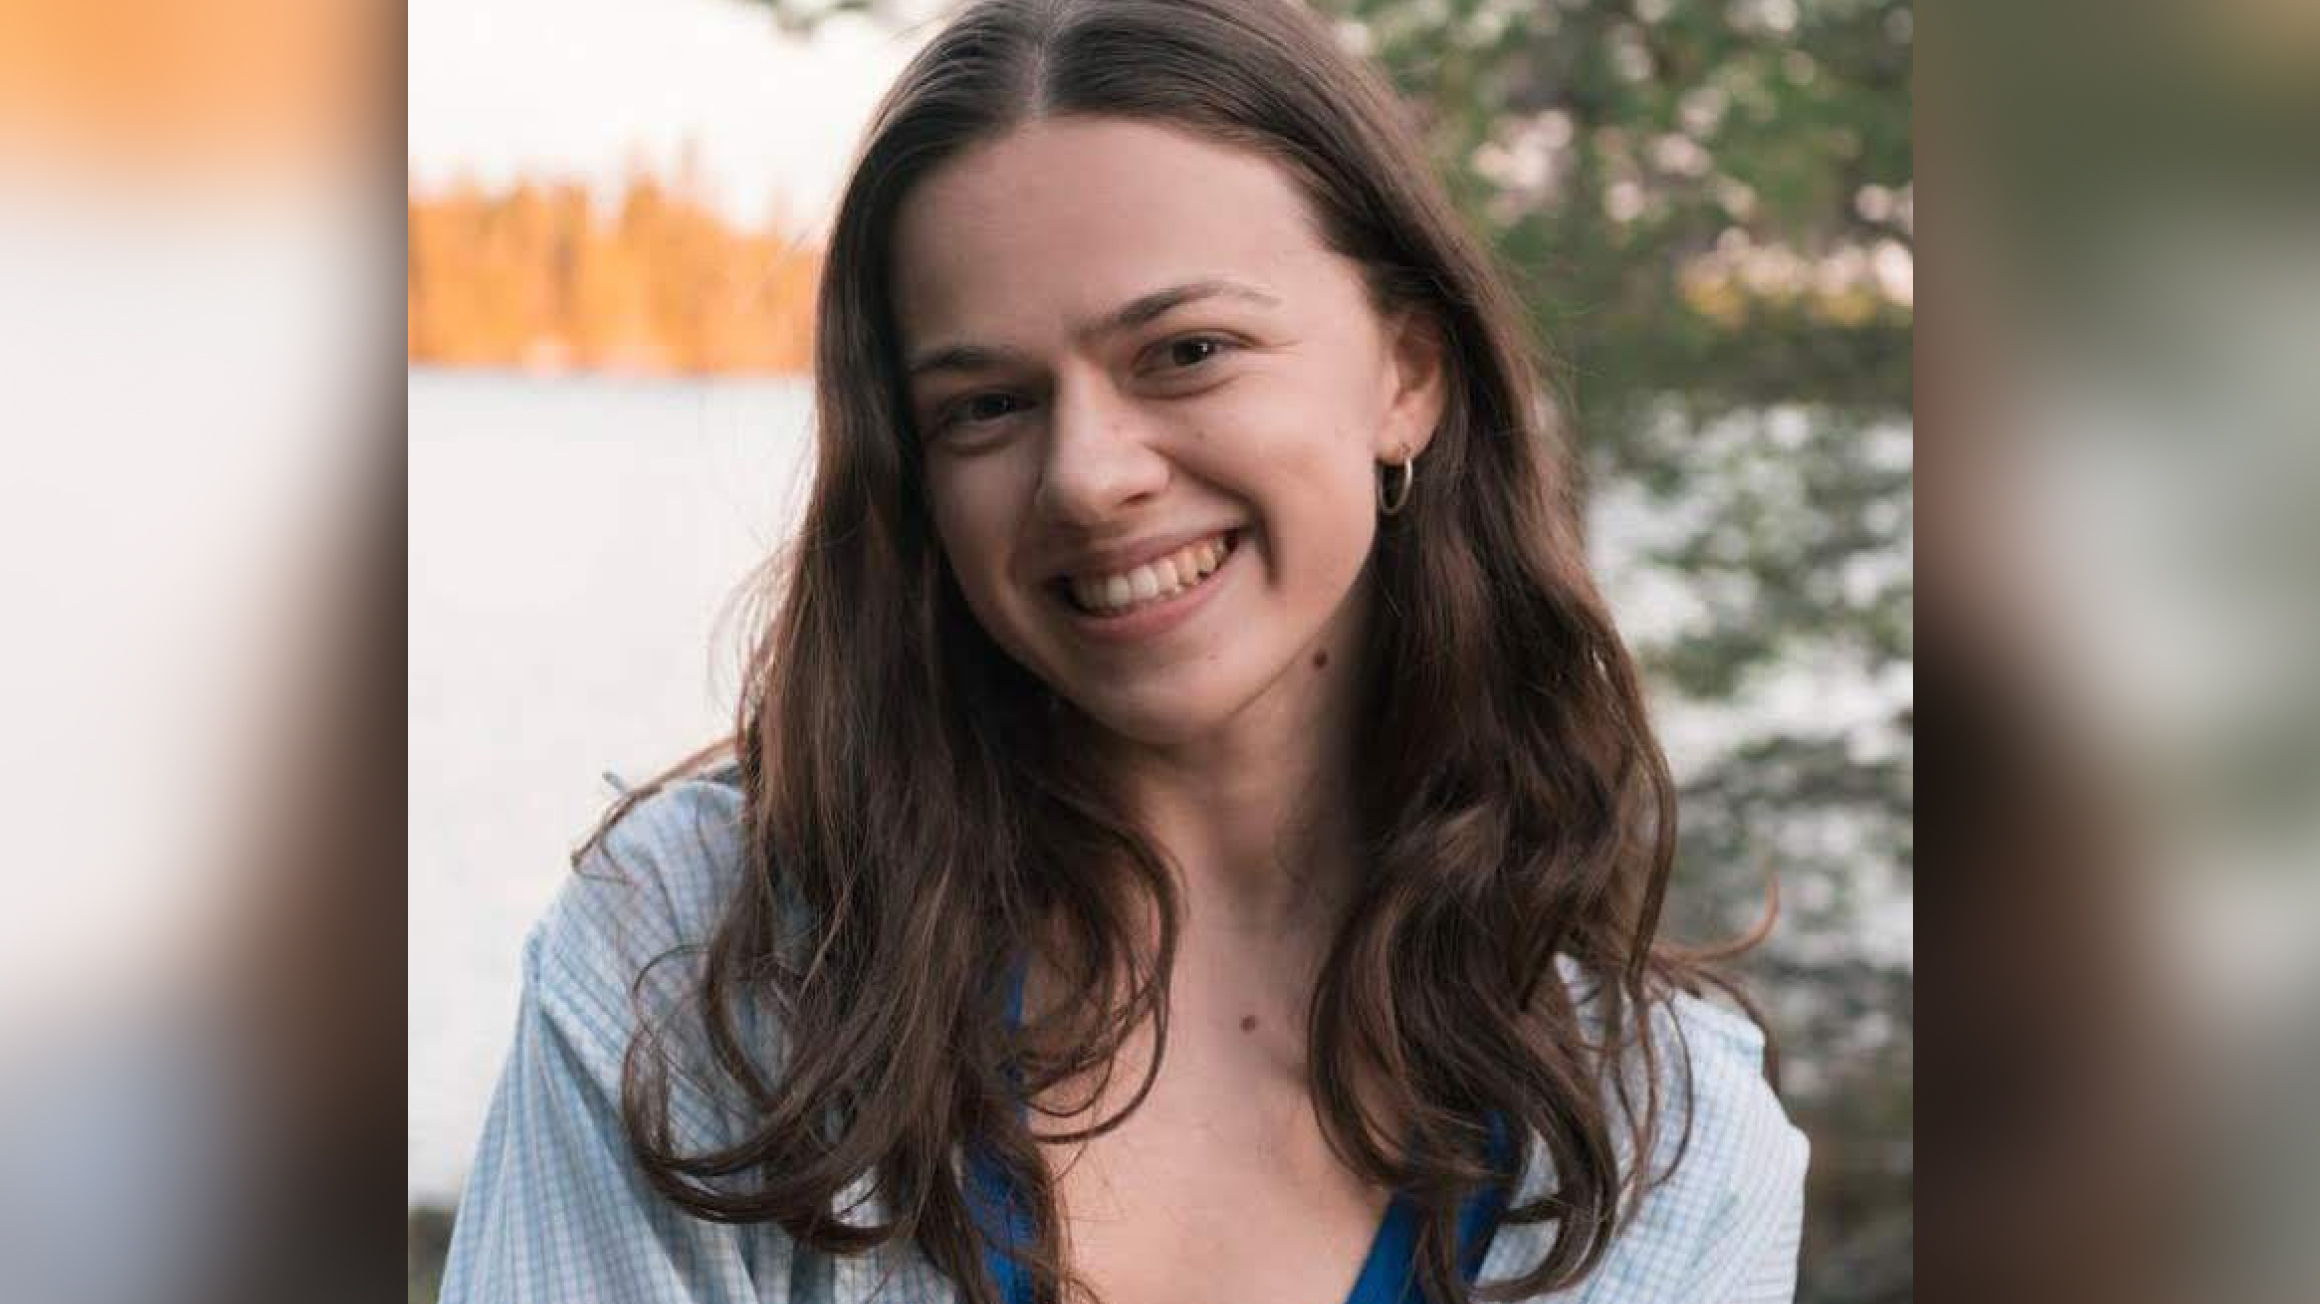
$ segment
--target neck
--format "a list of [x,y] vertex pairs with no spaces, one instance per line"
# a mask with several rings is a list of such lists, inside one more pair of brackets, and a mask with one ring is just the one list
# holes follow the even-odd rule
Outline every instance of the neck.
[[[1260,1070],[1267,1080],[1302,1082],[1307,1008],[1315,982],[1358,884],[1357,827],[1351,811],[1352,752],[1339,730],[1246,730],[1186,748],[1108,753],[1129,810],[1176,871],[1182,894],[1182,926],[1169,979],[1172,1061],[1183,1067],[1232,1063]],[[1150,1049],[1140,1031],[1122,1050],[1122,1081],[1139,1081]]]
[[1261,1028],[1263,1041],[1291,1062],[1301,1055],[1305,1003],[1360,884],[1359,825],[1354,806],[1365,608],[1354,601],[1260,695],[1219,727],[1189,739],[1158,745],[1125,738],[1077,715],[1074,747],[1105,775],[1134,819],[1177,872],[1184,911],[1169,1000],[1183,1035],[1198,1027],[1229,1028],[1234,1040]]
[[1303,932],[1332,919],[1350,894],[1356,859],[1349,796],[1352,781],[1338,748],[1331,764],[1307,747],[1286,745],[1240,749],[1207,747],[1140,767],[1126,787],[1131,808],[1182,874],[1188,930],[1263,938]]
[[1322,656],[1306,655],[1275,685],[1223,727],[1195,739],[1158,747],[1111,737],[1097,749],[1130,810],[1180,872],[1185,899],[1185,945],[1302,952],[1324,950],[1358,883],[1358,825],[1353,808],[1358,744],[1355,695],[1360,679],[1356,641],[1335,630]]

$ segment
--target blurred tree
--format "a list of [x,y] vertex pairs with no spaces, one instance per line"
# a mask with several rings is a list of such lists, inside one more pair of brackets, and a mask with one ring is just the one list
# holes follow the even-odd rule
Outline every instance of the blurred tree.
[[[1783,922],[1745,964],[1786,1047],[1787,1096],[1815,1143],[1801,1299],[1814,1304],[1905,1299],[1911,1294],[1913,963],[1910,940],[1912,764],[1912,6],[1900,0],[1321,0],[1347,47],[1378,60],[1406,96],[1459,203],[1492,242],[1531,306],[1595,486],[1599,559],[1656,690],[1684,786],[1675,927],[1690,937],[1727,936],[1749,925],[1777,873]],[[923,0],[754,0],[795,31],[841,15],[912,21],[942,7]]]
[[578,368],[656,374],[799,374],[810,367],[813,301],[821,254],[770,224],[763,230],[733,230],[705,199],[696,166],[687,163],[669,185],[639,164],[605,214],[579,183],[519,181],[503,194],[486,194],[463,182],[438,195],[409,194],[408,357],[429,365],[515,367],[552,372]]

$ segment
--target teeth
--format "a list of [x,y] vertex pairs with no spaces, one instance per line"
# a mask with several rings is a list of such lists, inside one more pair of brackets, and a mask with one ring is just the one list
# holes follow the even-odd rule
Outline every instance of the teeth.
[[1221,537],[1191,545],[1167,557],[1143,564],[1124,573],[1102,577],[1070,579],[1069,586],[1074,598],[1084,608],[1106,614],[1117,614],[1127,609],[1172,596],[1214,572],[1229,550]]

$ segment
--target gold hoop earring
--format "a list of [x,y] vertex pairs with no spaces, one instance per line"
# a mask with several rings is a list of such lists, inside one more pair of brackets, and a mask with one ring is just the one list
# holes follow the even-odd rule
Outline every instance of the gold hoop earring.
[[[1407,506],[1414,484],[1414,453],[1406,453],[1399,463],[1385,465],[1379,488],[1379,510],[1382,515],[1390,517],[1398,514]],[[1398,489],[1393,486],[1393,473],[1397,468],[1400,472]]]

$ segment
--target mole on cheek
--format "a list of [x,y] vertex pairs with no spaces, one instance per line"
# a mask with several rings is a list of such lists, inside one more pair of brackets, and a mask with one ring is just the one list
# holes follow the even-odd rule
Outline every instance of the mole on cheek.
[[1254,1031],[1258,1025],[1258,1020],[1254,1015],[1243,1016],[1239,1023],[1240,1029],[1245,1033]]
[[1328,663],[1328,653],[1324,651],[1317,651],[1312,658],[1312,664],[1315,669],[1324,669]]

